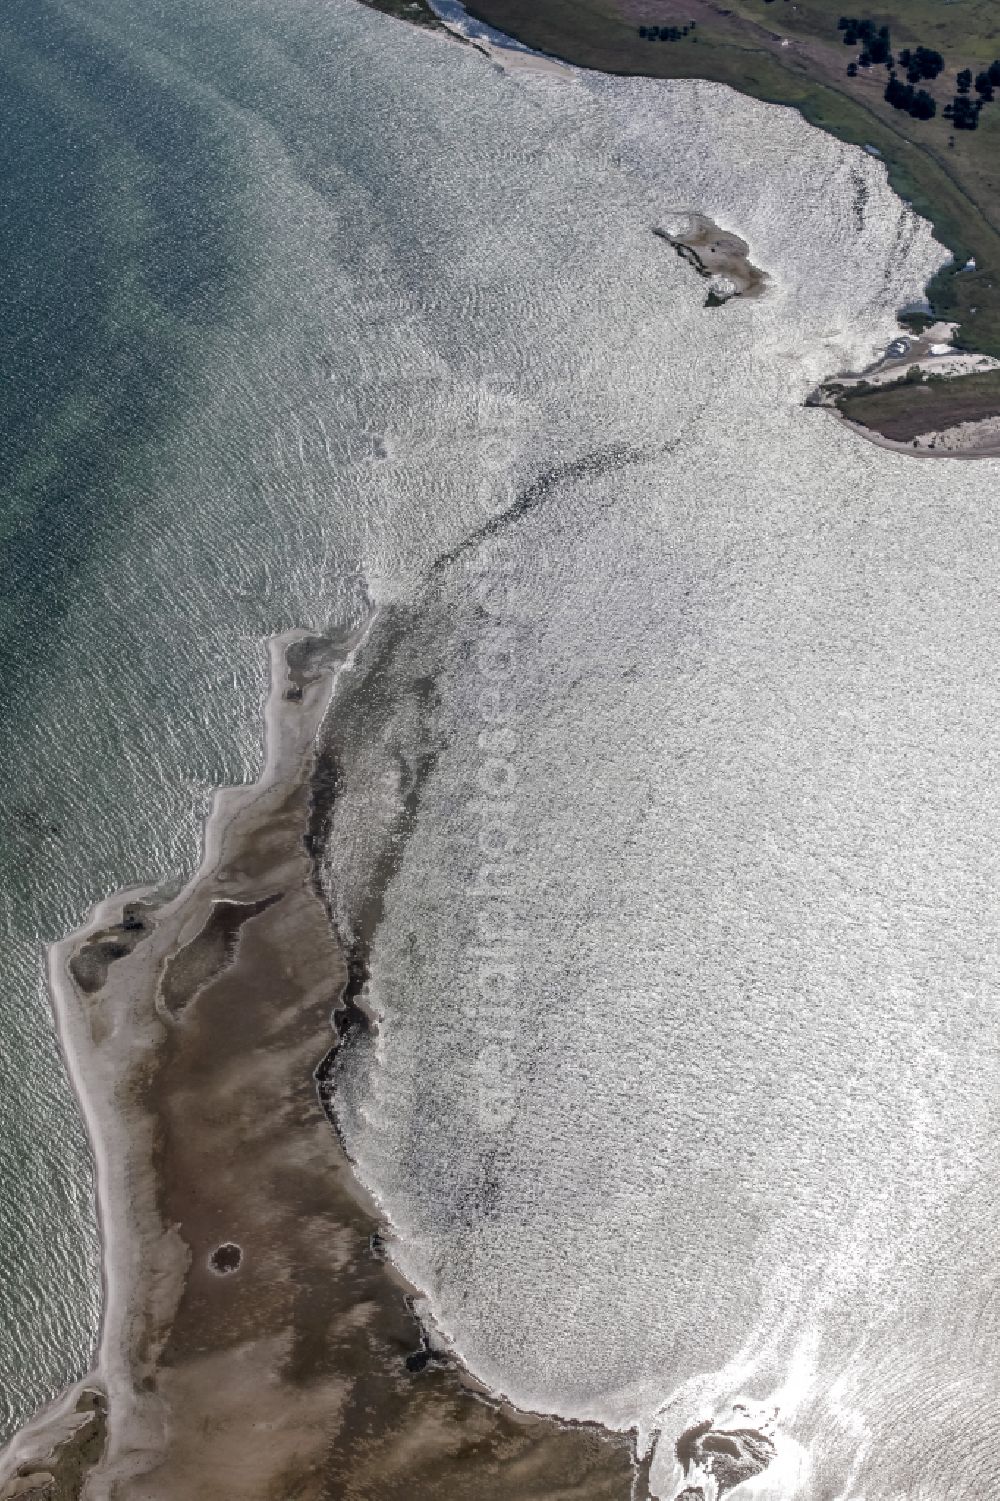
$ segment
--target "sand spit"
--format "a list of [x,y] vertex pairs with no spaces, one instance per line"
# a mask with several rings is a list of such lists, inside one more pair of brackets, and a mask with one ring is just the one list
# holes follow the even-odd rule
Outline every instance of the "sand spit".
[[961,423],[945,427],[930,426],[909,440],[894,439],[863,423],[853,420],[840,411],[833,401],[811,399],[805,405],[831,414],[857,435],[882,448],[901,454],[924,459],[958,459],[962,460],[995,459],[1000,457],[1000,417],[989,417],[979,421]]
[[[901,333],[881,358],[862,372],[842,374],[823,382],[808,398],[805,405],[835,412],[853,430],[884,448],[921,457],[992,458],[1000,454],[1000,415],[995,414],[995,396],[969,409],[968,400],[978,378],[1000,369],[1000,361],[984,355],[964,353],[950,344],[958,325],[938,322],[916,338]],[[877,397],[882,392],[896,401],[896,409],[891,414],[846,408],[842,403],[853,395]]]
[[62,1041],[95,1151],[104,1247],[105,1311],[96,1371],[17,1435],[0,1459],[0,1501],[219,1501],[315,1501],[403,1497],[566,1498],[623,1501],[634,1493],[628,1440],[519,1413],[474,1394],[455,1367],[428,1357],[407,1290],[381,1255],[378,1225],[325,1114],[317,1083],[337,1046],[331,1020],[345,993],[347,969],[318,890],[306,841],[314,788],[336,780],[317,760],[315,739],[350,644],[294,634],[272,642],[266,769],[257,785],[220,791],[207,825],[203,866],[179,895],[129,891],[101,904],[85,929],[52,949],[50,974]]

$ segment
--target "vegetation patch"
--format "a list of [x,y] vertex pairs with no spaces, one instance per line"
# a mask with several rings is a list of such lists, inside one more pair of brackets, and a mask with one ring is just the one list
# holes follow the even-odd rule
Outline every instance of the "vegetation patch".
[[926,376],[915,365],[900,381],[884,385],[858,384],[848,388],[836,398],[836,406],[845,417],[895,441],[908,442],[926,433],[941,431],[969,422],[978,422],[1000,415],[1000,369],[953,378]]

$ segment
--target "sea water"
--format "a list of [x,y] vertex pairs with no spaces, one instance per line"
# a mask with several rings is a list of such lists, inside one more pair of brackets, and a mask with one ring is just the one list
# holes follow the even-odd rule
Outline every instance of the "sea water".
[[[870,158],[807,128],[797,116],[704,84],[506,74],[476,52],[347,3],[167,3],[150,12],[113,0],[9,6],[2,27],[12,75],[2,147],[15,205],[4,227],[5,380],[2,800],[6,943],[0,1131],[0,1427],[7,1431],[88,1359],[99,1309],[88,1153],[56,1052],[42,981],[42,950],[109,889],[190,869],[210,788],[258,766],[265,635],[286,626],[352,621],[377,606],[400,627],[383,668],[390,708],[365,728],[328,866],[347,923],[367,844],[397,817],[413,745],[431,750],[371,958],[377,1032],[347,1058],[338,1100],[351,1151],[394,1227],[397,1258],[426,1294],[428,1316],[483,1379],[528,1406],[657,1435],[654,1485],[673,1494],[672,1434],[741,1401],[778,1435],[780,1456],[754,1493],[876,1499],[976,1495],[992,1430],[996,917],[992,787],[997,701],[996,466],[913,461],[867,444],[800,403],[819,376],[869,359],[943,255]],[[743,236],[770,283],[761,301],[705,309],[703,285],[655,233],[698,211]]]

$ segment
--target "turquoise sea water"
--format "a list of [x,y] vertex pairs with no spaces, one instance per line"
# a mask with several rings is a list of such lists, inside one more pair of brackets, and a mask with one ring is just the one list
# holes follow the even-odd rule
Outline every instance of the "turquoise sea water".
[[[285,255],[278,205],[259,211],[255,176],[269,167],[235,105],[189,75],[170,54],[198,15],[179,8],[158,36],[133,7],[14,2],[0,21],[5,80],[0,99],[0,170],[5,189],[0,248],[0,324],[4,337],[0,513],[0,837],[4,962],[0,1004],[0,1437],[88,1361],[98,1318],[98,1266],[88,1150],[58,1057],[43,987],[43,945],[82,918],[89,904],[121,883],[178,875],[196,856],[200,817],[213,784],[250,775],[258,760],[265,635],[286,625],[353,611],[352,584],[330,563],[336,545],[321,532],[324,506],[303,475],[293,428],[303,391],[329,384],[328,348],[314,337],[301,256]],[[214,62],[239,81],[242,59],[219,48]],[[287,440],[296,465],[282,465],[281,444]]]

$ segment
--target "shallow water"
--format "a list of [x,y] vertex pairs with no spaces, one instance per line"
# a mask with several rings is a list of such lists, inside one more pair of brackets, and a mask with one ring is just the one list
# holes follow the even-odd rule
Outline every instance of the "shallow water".
[[[4,280],[18,363],[5,419],[2,812],[9,934],[0,1101],[0,1430],[84,1365],[97,1321],[96,1253],[86,1149],[56,1056],[41,980],[41,949],[109,888],[189,869],[209,789],[258,765],[265,634],[398,602],[408,630],[383,667],[394,705],[341,812],[330,868],[345,904],[379,820],[392,821],[406,780],[396,755],[429,738],[436,756],[375,947],[372,998],[384,1017],[376,1044],[341,1081],[350,1146],[398,1230],[398,1255],[474,1369],[527,1405],[669,1433],[740,1398],[776,1407],[781,1460],[754,1483],[756,1495],[887,1498],[977,1494],[991,1418],[996,932],[992,897],[997,630],[993,465],[913,463],[858,441],[800,401],[819,376],[867,357],[941,256],[925,228],[886,189],[882,167],[775,110],[707,85],[504,76],[474,51],[350,6],[165,3],[150,17],[117,0],[14,7],[3,24],[16,71],[20,212],[8,220]],[[700,210],[744,237],[773,284],[761,302],[705,311],[703,286],[650,231]],[[676,1484],[665,1441],[655,1469],[663,1496]]]

